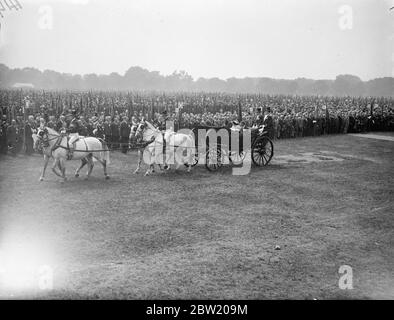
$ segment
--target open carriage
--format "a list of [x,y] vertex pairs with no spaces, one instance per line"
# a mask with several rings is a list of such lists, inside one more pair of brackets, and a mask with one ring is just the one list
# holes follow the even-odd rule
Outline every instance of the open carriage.
[[[206,144],[205,161],[206,168],[210,171],[215,171],[221,168],[224,164],[241,165],[245,159],[248,152],[250,152],[250,158],[255,165],[260,167],[268,165],[272,158],[274,153],[274,146],[272,140],[268,137],[268,133],[263,128],[257,129],[251,129],[251,140],[249,148],[245,148],[244,137],[242,129],[239,133],[239,146],[235,150],[231,150],[231,129],[224,127],[212,127],[201,126],[193,128],[193,132],[195,137],[196,151],[195,161],[193,166],[197,165],[198,161],[203,155],[198,154],[198,146],[204,143]],[[217,142],[209,144],[209,130],[214,130],[218,132],[225,130],[230,138],[226,141],[222,141],[222,137],[219,135],[216,136]],[[199,135],[199,129],[206,130],[207,134],[202,139]]]

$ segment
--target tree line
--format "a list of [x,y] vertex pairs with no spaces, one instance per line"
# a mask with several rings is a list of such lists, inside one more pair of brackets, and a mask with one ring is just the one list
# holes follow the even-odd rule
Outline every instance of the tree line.
[[55,90],[123,90],[127,91],[134,90],[160,91],[211,92],[276,94],[299,95],[366,96],[377,96],[390,97],[394,96],[394,77],[389,77],[373,79],[368,81],[362,81],[359,77],[352,75],[338,75],[335,80],[316,80],[304,78],[298,78],[293,80],[262,77],[229,78],[225,80],[217,78],[201,78],[195,79],[185,71],[176,71],[169,75],[162,75],[157,71],[152,71],[136,66],[131,67],[122,75],[115,72],[106,75],[93,73],[84,75],[64,73],[48,70],[41,71],[35,68],[8,68],[5,64],[0,64],[0,87],[5,88],[29,86],[38,89]]

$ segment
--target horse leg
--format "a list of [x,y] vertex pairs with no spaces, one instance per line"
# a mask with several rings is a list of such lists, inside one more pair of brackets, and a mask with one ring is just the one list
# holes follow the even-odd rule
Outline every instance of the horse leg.
[[149,164],[149,165],[146,172],[145,172],[144,176],[147,176],[151,174],[151,170],[152,164]]
[[190,149],[190,146],[188,146],[186,151],[187,151],[186,157],[188,158],[187,162],[185,163],[187,166],[187,172],[191,172],[193,160],[194,155],[193,154],[192,149]]
[[87,164],[87,160],[85,159],[81,159],[81,163],[82,162],[79,168],[77,169],[75,173],[75,177],[79,177],[79,173],[82,168]]
[[55,159],[55,160],[52,167],[52,171],[58,176],[62,178],[62,175],[57,172],[56,167],[57,167],[59,163],[59,159]]
[[152,164],[150,164],[145,174],[145,176],[147,176],[154,172],[154,165]]
[[[183,163],[184,165],[184,159],[181,157],[183,156],[184,149],[182,147],[178,147],[174,152],[175,159],[176,163],[176,170],[178,170]],[[179,152],[180,154],[181,152],[182,156],[179,157],[179,160],[178,158]]]
[[91,153],[90,156],[89,154],[87,158],[88,162],[88,169],[87,178],[86,176],[85,180],[88,180],[90,176],[94,166],[92,158],[92,157]]
[[67,179],[65,173],[66,171],[65,164],[63,159],[60,159],[59,163],[59,167],[61,171],[62,175],[62,176],[65,182]]
[[107,166],[107,161],[105,159],[101,159],[97,157],[94,156],[95,159],[102,164],[104,172],[105,179],[109,179],[109,175],[107,173],[107,169],[106,164]]
[[152,158],[151,157],[150,163],[146,172],[145,175],[146,176],[150,175],[153,171],[154,166]]
[[150,174],[150,168],[149,166],[147,170],[144,175],[145,176],[151,175]]
[[109,179],[110,178],[107,172],[107,161],[105,160],[104,159],[102,163],[105,177],[105,179]]
[[138,174],[139,172],[142,160],[142,153],[140,149],[138,151],[138,162],[136,170],[135,169],[134,174]]
[[39,180],[42,181],[44,180],[44,177],[47,166],[49,161],[49,157],[46,155],[44,155],[44,166]]

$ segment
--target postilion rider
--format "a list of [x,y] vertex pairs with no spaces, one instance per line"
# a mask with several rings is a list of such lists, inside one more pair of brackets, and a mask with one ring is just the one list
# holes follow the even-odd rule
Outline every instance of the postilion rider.
[[80,128],[78,116],[76,111],[74,109],[72,112],[72,119],[67,130],[62,130],[61,134],[66,134],[68,131],[70,138],[70,139],[68,143],[69,150],[68,155],[68,160],[72,159],[73,153],[75,149],[75,144],[76,142],[79,138],[79,132]]

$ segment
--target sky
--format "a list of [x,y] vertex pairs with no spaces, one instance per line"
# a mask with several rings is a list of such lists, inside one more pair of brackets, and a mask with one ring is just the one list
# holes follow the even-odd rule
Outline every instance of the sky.
[[2,10],[0,37],[0,62],[12,68],[33,67],[43,70],[48,69],[75,74],[85,74],[89,73],[106,74],[117,72],[122,75],[130,66],[138,66],[167,75],[176,70],[185,70],[196,79],[200,77],[218,77],[222,79],[233,77],[269,77],[287,79],[302,77],[317,79],[333,79],[339,74],[355,74],[363,80],[394,75],[394,10],[389,10],[394,4],[393,0],[169,0],[18,0],[22,6],[21,10]]

